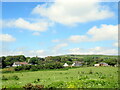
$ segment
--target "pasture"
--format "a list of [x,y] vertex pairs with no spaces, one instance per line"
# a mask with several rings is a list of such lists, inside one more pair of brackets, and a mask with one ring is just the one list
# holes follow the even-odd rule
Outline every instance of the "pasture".
[[[30,83],[34,85],[44,85],[44,88],[77,88],[118,88],[118,68],[116,67],[81,67],[79,68],[75,68],[67,70],[61,70],[39,71],[21,72],[7,73],[3,73],[2,76],[8,79],[3,79],[2,82],[2,87],[11,88],[22,88],[26,84]],[[14,79],[11,77],[15,77]]]

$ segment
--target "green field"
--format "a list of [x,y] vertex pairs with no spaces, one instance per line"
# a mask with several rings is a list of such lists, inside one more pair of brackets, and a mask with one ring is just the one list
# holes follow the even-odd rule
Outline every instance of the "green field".
[[[3,80],[2,83],[2,87],[13,88],[18,88],[22,87],[26,84],[29,83],[41,85],[44,85],[45,88],[51,87],[60,88],[118,88],[118,68],[116,67],[81,67],[79,68],[75,68],[67,70],[57,70],[39,71],[21,72],[7,73],[3,73],[4,77],[8,78],[8,80]],[[10,78],[11,77],[15,75],[19,77],[19,79],[17,80]]]

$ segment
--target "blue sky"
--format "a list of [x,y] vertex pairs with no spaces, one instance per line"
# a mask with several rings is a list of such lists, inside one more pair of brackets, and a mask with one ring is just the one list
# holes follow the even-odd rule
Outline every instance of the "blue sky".
[[[117,44],[117,39],[118,15],[118,11],[117,2],[90,2],[92,3],[85,2],[80,2],[76,3],[70,2],[64,2],[56,1],[55,3],[45,2],[3,2],[2,5],[2,24],[3,26],[1,36],[2,37],[1,41],[4,45],[2,51],[3,51],[2,55],[17,55],[22,54],[28,56],[37,56],[35,55],[42,57],[50,55],[76,54],[106,54],[113,55],[117,54],[118,45]],[[85,4],[86,3],[86,5],[82,5]]]

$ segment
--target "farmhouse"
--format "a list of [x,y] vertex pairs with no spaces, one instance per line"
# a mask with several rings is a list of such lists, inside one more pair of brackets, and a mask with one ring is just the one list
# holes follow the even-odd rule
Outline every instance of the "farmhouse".
[[100,63],[100,66],[110,66],[106,63]]
[[72,65],[73,66],[82,66],[82,62],[76,61],[74,61]]
[[96,64],[94,64],[95,67],[102,66],[110,66],[106,63],[100,62],[102,63]]
[[66,62],[63,66],[65,67],[69,66]]
[[18,66],[27,65],[29,64],[26,62],[14,62],[12,66],[14,67]]

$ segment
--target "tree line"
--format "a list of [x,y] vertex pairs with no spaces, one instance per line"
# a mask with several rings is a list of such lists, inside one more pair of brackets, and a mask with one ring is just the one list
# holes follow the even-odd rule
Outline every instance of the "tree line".
[[72,57],[70,55],[62,56],[48,56],[44,58],[39,57],[35,56],[37,57],[26,57],[23,55],[19,55],[15,56],[4,56],[0,57],[0,62],[1,60],[0,64],[2,68],[4,68],[8,66],[12,67],[10,66],[12,66],[14,62],[27,62],[32,65],[37,65],[41,66],[39,65],[44,65],[48,64],[52,66],[52,64],[56,65],[54,64],[59,63],[60,65],[64,65],[62,64],[66,63],[70,65],[74,62],[72,61],[78,61],[83,62],[83,65],[90,66],[92,66],[97,63],[103,62],[108,63],[108,64],[113,66],[117,64],[118,59],[117,56],[113,57],[109,56],[105,57],[90,55],[87,56],[87,55],[81,58],[82,57],[77,55],[77,58],[74,54]]

